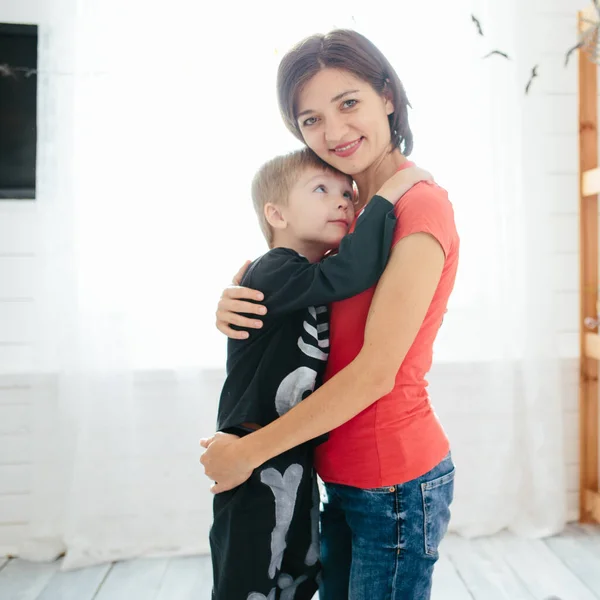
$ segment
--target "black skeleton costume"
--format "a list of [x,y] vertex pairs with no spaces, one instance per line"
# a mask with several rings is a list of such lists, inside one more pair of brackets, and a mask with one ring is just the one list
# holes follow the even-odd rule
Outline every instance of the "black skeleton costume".
[[[252,263],[243,278],[242,285],[262,291],[267,312],[261,330],[253,330],[247,340],[228,340],[227,376],[219,402],[217,430],[242,436],[251,432],[243,424],[267,425],[285,413],[311,393],[321,382],[327,360],[329,344],[328,303],[353,296],[375,285],[387,264],[396,222],[392,203],[376,195],[358,218],[355,231],[344,237],[336,254],[313,264],[292,249],[275,248]],[[309,600],[318,588],[320,568],[319,555],[319,493],[313,465],[313,447],[324,440],[324,436],[281,454],[256,469],[248,481],[233,490],[216,495],[214,499],[214,519],[210,534],[213,569],[213,600]]]

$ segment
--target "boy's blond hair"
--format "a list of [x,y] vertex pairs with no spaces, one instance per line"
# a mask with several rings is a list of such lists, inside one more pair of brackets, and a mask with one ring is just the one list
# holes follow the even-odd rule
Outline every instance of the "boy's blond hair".
[[350,178],[332,167],[317,156],[314,152],[307,148],[303,148],[274,158],[263,164],[254,177],[251,189],[252,201],[259,221],[260,227],[270,247],[273,243],[273,229],[266,219],[264,208],[269,203],[280,206],[286,206],[292,189],[300,177],[307,168],[318,168]]

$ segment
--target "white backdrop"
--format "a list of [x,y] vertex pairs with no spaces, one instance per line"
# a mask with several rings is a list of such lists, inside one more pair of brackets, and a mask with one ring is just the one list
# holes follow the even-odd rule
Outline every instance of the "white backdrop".
[[[531,63],[526,35],[527,3],[486,1],[374,2],[345,2],[343,15],[337,3],[307,2],[291,15],[282,2],[249,2],[234,10],[176,0],[167,5],[138,0],[79,0],[72,26],[77,38],[74,59],[61,51],[61,30],[46,31],[42,60],[49,74],[40,80],[42,122],[56,123],[40,128],[41,187],[52,190],[41,209],[40,240],[46,262],[39,290],[38,327],[45,339],[37,357],[40,371],[59,374],[56,395],[42,399],[36,409],[33,520],[21,556],[43,560],[66,550],[65,569],[133,556],[206,552],[212,501],[198,461],[197,439],[212,431],[225,357],[225,340],[213,328],[217,296],[244,260],[265,250],[251,207],[248,185],[255,170],[267,157],[299,146],[280,122],[275,100],[275,70],[282,53],[303,36],[335,27],[353,27],[369,36],[392,61],[408,91],[415,142],[414,158],[450,191],[462,240],[462,256],[456,288],[436,346],[430,389],[433,403],[451,438],[458,474],[452,528],[466,535],[488,534],[506,527],[527,535],[544,535],[561,529],[565,519],[563,458],[556,341],[553,336],[550,265],[544,260],[553,242],[535,133],[539,130],[539,97],[522,93]],[[480,58],[498,44],[516,58],[512,62]],[[486,38],[478,37],[469,16],[474,11],[486,28]],[[72,120],[74,138],[56,126],[57,117]],[[67,71],[71,79],[51,74]]]

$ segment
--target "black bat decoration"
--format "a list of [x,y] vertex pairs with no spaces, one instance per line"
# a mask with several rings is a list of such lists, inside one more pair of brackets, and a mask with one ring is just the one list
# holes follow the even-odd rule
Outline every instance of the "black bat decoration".
[[[591,26],[580,34],[578,43],[567,51],[565,58],[565,67],[568,66],[568,63],[573,52],[582,48],[586,50],[592,61],[598,63],[598,56],[599,52],[598,41],[598,37],[600,33],[600,21],[592,21],[584,18],[583,22]],[[593,5],[599,18],[600,18],[600,0],[593,0]]]
[[[564,62],[565,67],[568,66],[571,56],[575,51],[583,49],[589,56],[591,60],[600,66],[600,0],[592,0],[593,5],[598,16],[598,19],[594,21],[587,19],[582,20],[590,26],[585,31],[580,34],[578,43],[566,51]],[[525,88],[525,93],[528,94],[535,78],[538,77],[538,71],[539,65],[536,65],[532,68],[530,77]],[[508,54],[499,50],[493,50],[484,55],[483,60],[495,55],[500,56],[510,61],[511,59]],[[480,21],[471,13],[471,19],[475,26],[479,35],[484,36]]]
[[565,68],[569,63],[569,59],[571,58],[571,54],[580,48],[582,48],[585,44],[585,40],[583,39],[577,44],[576,45],[569,49],[565,56]]
[[565,56],[565,68],[568,64],[569,60],[572,53],[579,49],[583,47],[584,43],[584,40],[581,40],[580,42],[568,50]]
[[498,55],[510,60],[510,57],[505,53],[499,50],[493,50],[483,57],[484,59],[489,57],[493,55]]
[[471,15],[471,19],[475,25],[477,29],[479,35],[484,36],[480,22],[474,15]]
[[525,89],[525,93],[528,94],[533,81],[538,75],[537,71],[538,65],[535,65],[532,69],[530,78],[527,84]]

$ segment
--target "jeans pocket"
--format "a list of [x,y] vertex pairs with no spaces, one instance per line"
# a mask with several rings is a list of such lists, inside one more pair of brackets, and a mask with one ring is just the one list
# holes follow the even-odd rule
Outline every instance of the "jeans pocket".
[[437,557],[439,545],[447,531],[450,520],[450,506],[453,500],[455,471],[453,466],[451,471],[444,475],[429,481],[421,483],[421,489],[423,502],[424,522],[424,550],[427,555]]

